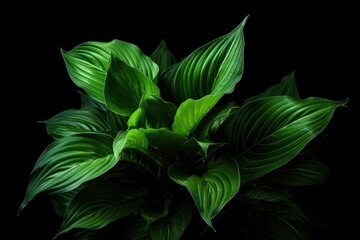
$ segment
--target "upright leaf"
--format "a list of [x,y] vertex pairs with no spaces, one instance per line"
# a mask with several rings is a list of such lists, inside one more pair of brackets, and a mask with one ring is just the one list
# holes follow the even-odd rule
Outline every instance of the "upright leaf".
[[169,177],[178,184],[187,188],[196,204],[200,214],[209,227],[215,230],[211,221],[221,210],[235,195],[238,191],[240,187],[240,174],[238,166],[234,158],[227,156],[223,156],[210,164],[207,170],[201,176],[188,174],[181,166],[175,165],[171,166],[168,170]]
[[83,43],[68,51],[60,50],[64,59],[67,70],[70,77],[76,85],[84,89],[90,96],[103,103],[105,102],[104,91],[105,80],[109,66],[110,66],[111,56],[114,56],[120,59],[128,65],[136,69],[152,80],[156,80],[158,72],[158,67],[148,56],[144,55],[138,47],[133,44],[118,40],[114,40],[109,42],[101,42],[91,41]]
[[310,98],[301,100],[286,96],[275,96],[273,97],[263,98],[249,103],[227,118],[218,129],[216,136],[221,140],[229,144],[229,150],[232,155],[236,156],[242,175],[242,180],[249,180],[260,177],[267,173],[272,171],[288,162],[303,149],[304,146],[324,129],[332,118],[334,110],[339,106],[343,106],[346,102],[338,102],[317,98]]
[[208,95],[201,98],[197,100],[189,99],[182,103],[177,110],[172,127],[173,131],[185,137],[189,137],[191,134],[199,124],[204,116],[213,108],[223,95],[219,95]]
[[289,74],[282,79],[280,83],[274,85],[263,92],[257,95],[248,98],[244,101],[244,105],[248,103],[265,97],[276,96],[285,95],[299,99],[299,95],[296,84],[295,75],[295,71],[293,71],[293,72]]
[[76,188],[86,181],[96,178],[110,169],[117,163],[117,158],[113,157],[112,145],[113,139],[109,136],[104,134],[86,133],[67,136],[55,141],[48,146],[41,155],[33,168],[29,185],[24,199],[19,210],[20,211],[35,197],[41,193],[55,194],[70,191]]
[[[110,65],[106,79],[106,83],[104,89],[105,101],[108,108],[116,113],[126,116],[130,116],[139,106],[140,101],[144,94],[151,94],[156,96],[160,96],[160,91],[158,87],[154,84],[150,78],[143,73],[137,69],[127,64],[119,58],[112,56]],[[119,90],[121,90],[121,94],[119,94]]]
[[159,45],[156,49],[150,56],[150,57],[159,67],[159,71],[161,72],[175,63],[176,63],[176,59],[172,52],[168,49],[167,45],[164,40],[162,40]]
[[45,123],[48,135],[49,135],[56,139],[75,134],[82,133],[92,132],[105,133],[109,132],[109,124],[107,120],[106,113],[98,108],[92,107],[88,107],[81,109],[72,109],[64,111],[60,113],[45,121]]
[[169,216],[158,220],[150,225],[150,232],[152,240],[179,240],[182,235],[187,228],[190,222],[192,214],[192,208],[188,205],[185,204],[180,207],[180,209]]
[[124,217],[132,213],[136,213],[137,212],[144,197],[148,194],[144,189],[138,186],[134,186],[127,184],[116,184],[116,182],[104,182],[96,184],[91,184],[80,191],[71,202],[67,210],[66,210],[63,222],[55,238],[61,234],[65,233],[75,228],[95,229],[99,229],[114,221]]
[[244,41],[243,28],[247,19],[244,19],[233,31],[214,40],[197,49],[178,64],[174,65],[166,70],[160,77],[162,89],[162,93],[169,94],[167,97],[173,100],[178,104],[188,99],[199,99],[207,95],[212,95],[225,94],[233,92],[235,86],[241,79],[243,72],[243,60],[245,40]]

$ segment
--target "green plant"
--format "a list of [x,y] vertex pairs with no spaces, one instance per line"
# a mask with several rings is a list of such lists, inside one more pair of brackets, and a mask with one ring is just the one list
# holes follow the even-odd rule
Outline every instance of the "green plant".
[[46,195],[51,199],[57,215],[64,219],[55,238],[78,239],[97,239],[114,225],[119,239],[175,239],[187,236],[192,240],[203,232],[190,223],[195,222],[197,227],[216,230],[215,220],[224,221],[226,210],[239,209],[238,224],[238,234],[257,239],[309,239],[311,234],[307,226],[309,219],[292,200],[291,190],[295,187],[323,183],[328,175],[329,169],[312,154],[312,140],[325,129],[337,107],[346,105],[346,101],[333,101],[313,97],[301,99],[297,91],[294,72],[286,76],[277,84],[257,95],[247,98],[242,104],[224,101],[223,96],[231,94],[243,75],[245,18],[234,30],[202,46],[178,63],[163,41],[151,55],[147,57],[136,45],[118,40],[107,42],[85,42],[68,51],[61,51],[71,80],[84,91],[80,91],[81,107],[62,112],[45,121],[47,132],[54,140],[43,152],[34,166],[28,188],[19,212],[32,200],[39,195]]

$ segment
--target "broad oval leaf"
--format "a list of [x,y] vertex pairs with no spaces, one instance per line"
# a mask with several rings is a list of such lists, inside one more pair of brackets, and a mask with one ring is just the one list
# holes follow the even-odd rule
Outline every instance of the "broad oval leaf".
[[46,128],[49,135],[56,139],[75,134],[81,133],[92,132],[105,133],[109,132],[109,125],[106,114],[105,112],[97,108],[93,107],[88,107],[81,109],[72,109],[64,111],[60,113],[45,121]]
[[239,189],[241,180],[238,166],[234,158],[225,155],[215,161],[211,162],[207,170],[201,176],[188,174],[180,165],[172,165],[168,170],[168,174],[171,179],[177,183],[187,188],[191,195],[198,209],[200,214],[207,225],[215,231],[211,221],[231,199],[235,196]]
[[222,96],[222,94],[218,95],[208,95],[201,98],[197,100],[189,99],[182,103],[177,110],[174,118],[174,122],[172,126],[172,130],[177,133],[187,138],[189,137],[199,124],[204,116],[215,106]]
[[[137,69],[129,65],[116,56],[112,56],[110,65],[106,79],[104,90],[105,100],[106,104],[108,108],[116,113],[126,116],[130,116],[139,106],[140,101],[144,94],[151,94],[155,96],[160,96],[160,91],[159,89],[150,78]],[[118,92],[121,91],[121,94]]]
[[244,101],[244,105],[248,103],[265,97],[276,96],[285,95],[299,99],[299,95],[296,84],[295,75],[295,71],[293,71],[293,72],[289,74],[282,79],[280,83],[274,85],[263,92],[257,95],[249,97]]
[[63,222],[55,238],[61,234],[65,233],[75,228],[95,229],[99,229],[114,221],[133,213],[137,212],[144,198],[147,194],[146,190],[142,187],[129,184],[118,184],[112,181],[106,182],[104,182],[91,184],[80,191],[71,202],[65,213]]
[[235,86],[241,79],[243,72],[243,60],[245,40],[243,33],[243,28],[247,19],[244,19],[233,31],[214,40],[197,49],[179,63],[169,68],[161,75],[159,80],[162,87],[162,93],[169,94],[168,98],[179,104],[188,99],[199,99],[210,94],[216,95],[221,94],[225,94],[233,92]]
[[115,56],[130,66],[137,69],[151,80],[156,80],[158,72],[158,66],[135,45],[130,43],[118,40],[114,40],[109,42],[101,42],[91,41],[80,44],[68,52],[60,49],[69,75],[73,82],[78,86],[84,89],[90,96],[103,103],[105,102],[104,91],[105,80],[109,66],[110,66],[111,56]]
[[73,190],[86,181],[93,179],[101,175],[113,167],[117,162],[117,158],[114,158],[112,148],[113,138],[105,134],[85,133],[62,137],[55,141],[48,146],[41,155],[35,165],[32,171],[30,180],[25,197],[20,207],[19,212],[33,199],[40,193],[56,194]]
[[170,51],[169,50],[165,41],[163,39],[155,50],[150,56],[150,57],[159,67],[160,74],[163,71],[167,68],[176,63],[176,59],[172,52]]
[[191,205],[183,204],[177,211],[170,215],[166,217],[160,219],[150,225],[150,232],[152,240],[176,240],[180,239],[180,238],[187,228],[190,222],[192,215],[192,210]]
[[236,157],[241,171],[243,180],[251,180],[262,176],[287,163],[297,155],[305,145],[321,132],[327,125],[331,119],[334,111],[337,107],[345,105],[346,102],[337,102],[319,98],[310,98],[301,100],[286,96],[275,96],[273,97],[263,98],[249,103],[227,118],[219,128],[216,135],[218,139],[228,143],[230,153]]
[[161,128],[165,127],[170,128],[174,120],[174,118],[177,108],[173,103],[169,102],[163,100],[159,97],[147,94],[145,94],[142,98],[140,102],[139,107],[130,117],[127,123],[128,127],[143,128]]

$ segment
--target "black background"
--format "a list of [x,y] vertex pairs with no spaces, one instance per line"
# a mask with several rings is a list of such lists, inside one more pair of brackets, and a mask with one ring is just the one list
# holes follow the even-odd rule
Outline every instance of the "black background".
[[43,5],[15,6],[11,11],[9,18],[3,19],[4,32],[3,39],[4,61],[2,83],[3,113],[2,117],[5,136],[4,161],[11,164],[2,169],[3,185],[2,199],[6,202],[2,207],[9,216],[4,219],[10,226],[5,225],[4,232],[12,235],[8,239],[22,239],[22,235],[30,239],[51,239],[60,224],[48,200],[41,197],[30,203],[20,216],[16,216],[18,207],[24,196],[31,170],[38,157],[50,141],[43,125],[36,122],[48,118],[61,111],[79,106],[79,98],[76,87],[68,76],[60,52],[60,48],[68,50],[85,41],[110,41],[115,38],[137,44],[149,56],[163,38],[166,42],[179,61],[198,47],[230,31],[238,25],[246,15],[250,15],[244,31],[246,40],[245,55],[245,73],[233,96],[234,100],[241,101],[246,97],[260,92],[278,81],[287,74],[295,69],[299,91],[302,98],[314,96],[337,100],[349,99],[348,108],[337,109],[332,120],[325,131],[327,135],[320,156],[333,172],[330,182],[324,186],[311,187],[299,190],[299,201],[332,228],[329,233],[321,233],[329,239],[331,235],[336,239],[352,239],[351,235],[355,230],[358,215],[357,200],[357,167],[358,156],[355,152],[358,128],[355,124],[355,112],[359,109],[355,102],[355,85],[359,78],[355,71],[358,66],[358,55],[355,34],[358,29],[354,7],[343,4],[316,6],[304,3],[281,5],[263,5],[249,6],[240,2],[233,5],[222,1],[218,3],[195,6],[187,4],[153,5],[145,6],[139,3],[128,5],[122,4],[108,5],[104,2],[92,5],[88,3],[79,7],[58,4],[52,7]]

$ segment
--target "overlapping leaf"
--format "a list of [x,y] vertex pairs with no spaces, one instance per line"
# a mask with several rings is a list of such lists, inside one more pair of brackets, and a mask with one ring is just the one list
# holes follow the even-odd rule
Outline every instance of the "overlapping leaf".
[[176,63],[176,59],[172,52],[170,51],[169,50],[165,41],[163,39],[155,50],[150,56],[150,57],[159,67],[159,69],[160,73],[166,69],[167,68]]
[[238,163],[242,174],[242,178],[248,180],[257,178],[285,164],[298,154],[303,147],[323,130],[327,125],[332,117],[333,113],[336,108],[345,104],[345,102],[336,102],[318,98],[309,98],[304,100],[300,100],[286,96],[276,96],[272,97],[264,98],[249,103],[228,118],[217,131],[217,137],[225,142],[229,142],[229,149],[230,153],[237,157]]
[[111,56],[117,57],[127,65],[138,70],[150,79],[156,81],[158,71],[158,67],[150,58],[143,54],[139,48],[133,44],[118,40],[114,40],[109,42],[100,42],[92,41],[83,43],[68,51],[61,50],[69,76],[77,86],[81,87],[91,96],[97,100],[104,103],[105,102],[104,93],[105,80],[107,75],[107,73],[111,60]]
[[91,184],[80,191],[71,202],[65,213],[63,222],[55,238],[61,234],[65,233],[75,228],[95,229],[99,229],[114,221],[133,213],[137,212],[139,207],[147,193],[143,187],[126,184],[118,184],[115,182],[103,182],[96,184]]
[[33,169],[29,185],[27,189],[26,195],[20,207],[19,211],[26,206],[28,202],[41,193],[52,193],[52,194],[65,192],[74,189],[86,181],[96,178],[110,169],[117,163],[117,158],[113,158],[112,144],[113,138],[105,134],[83,133],[60,138],[49,145],[40,156]]
[[235,85],[240,81],[243,73],[243,63],[244,47],[245,43],[243,33],[243,28],[247,19],[244,19],[239,26],[229,33],[218,38],[199,48],[192,53],[178,64],[176,64],[166,70],[160,77],[162,89],[162,93],[168,94],[168,98],[173,100],[178,104],[188,99],[199,99],[207,95],[216,95],[230,93],[234,90]]
[[221,210],[235,195],[238,191],[240,187],[240,174],[236,160],[229,156],[223,156],[210,164],[207,170],[201,176],[188,174],[181,166],[175,165],[171,166],[168,171],[169,177],[178,184],[186,187],[195,202],[200,214],[209,227],[214,228],[211,221]]

